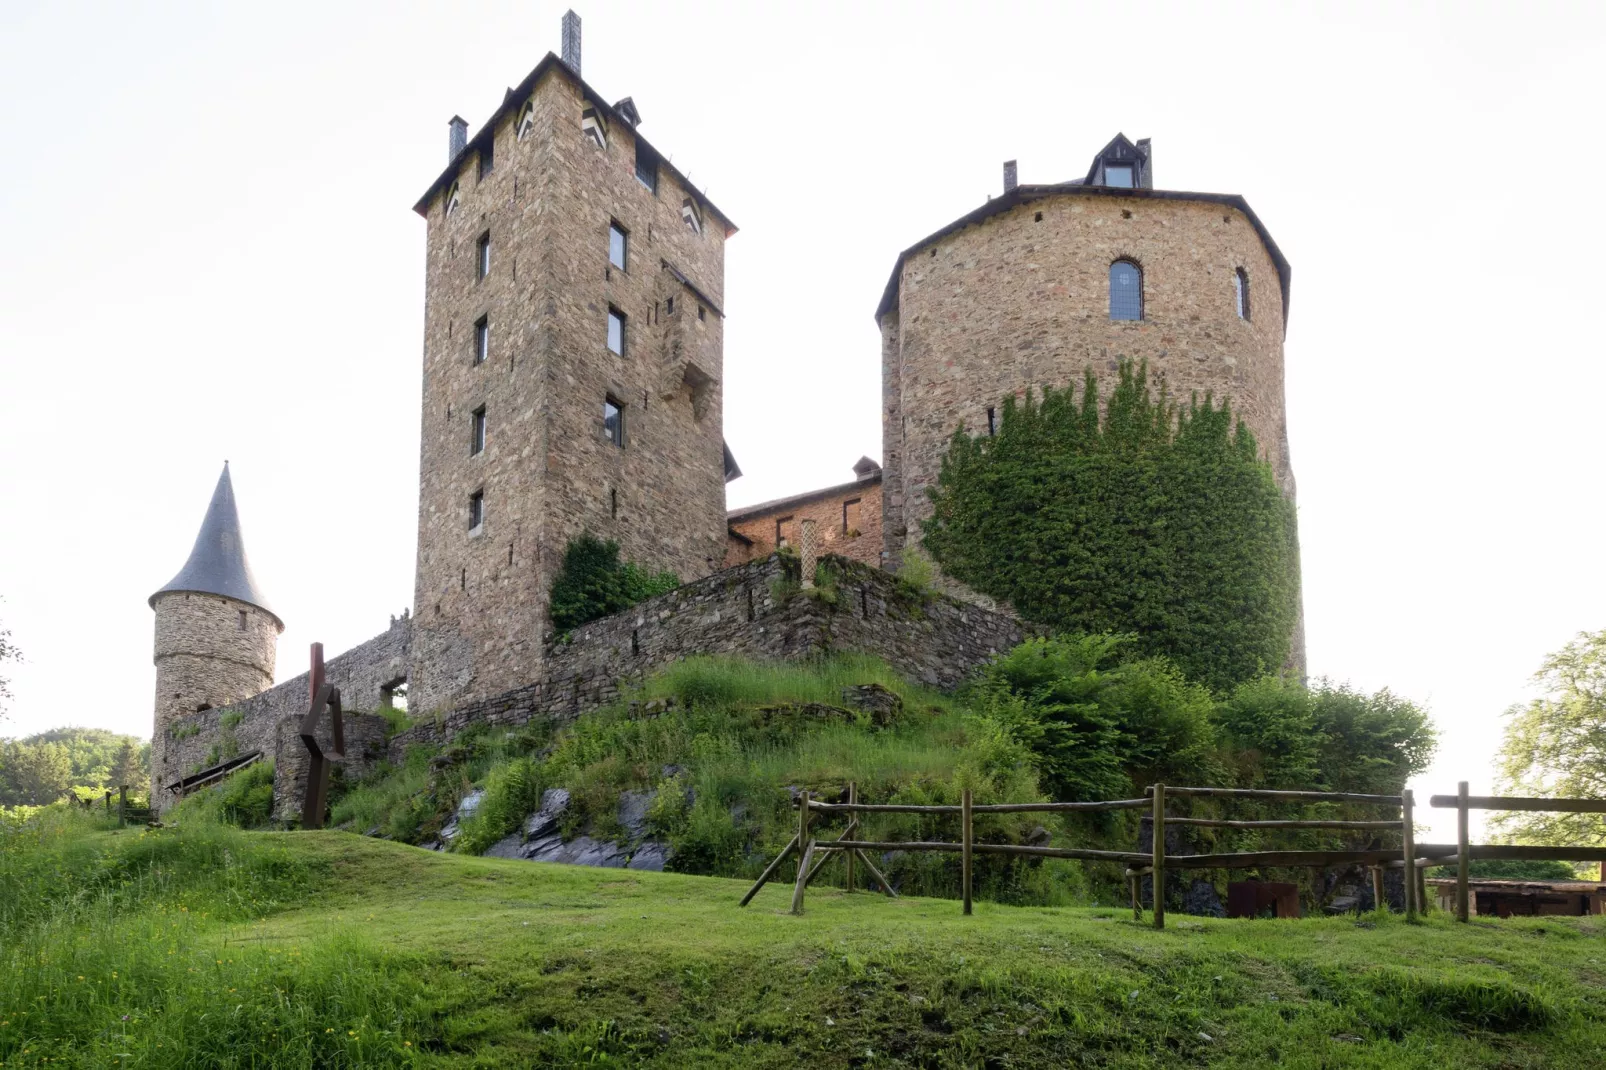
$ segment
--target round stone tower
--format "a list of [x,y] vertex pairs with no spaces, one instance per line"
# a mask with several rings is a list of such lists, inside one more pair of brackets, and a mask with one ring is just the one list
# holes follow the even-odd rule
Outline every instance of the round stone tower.
[[268,606],[252,574],[244,548],[229,470],[226,462],[188,561],[175,577],[149,598],[155,613],[156,688],[152,745],[152,803],[163,808],[169,801],[163,788],[188,774],[194,761],[184,762],[180,754],[183,721],[200,713],[246,699],[272,686],[275,666],[276,642],[284,624]]
[[[1285,416],[1283,345],[1291,268],[1261,221],[1242,196],[1154,189],[1151,142],[1118,136],[1096,155],[1086,176],[1053,185],[1019,185],[1013,161],[1004,166],[1004,192],[901,253],[876,314],[883,341],[883,534],[885,564],[896,568],[905,552],[917,547],[932,507],[926,493],[937,481],[948,440],[962,422],[972,434],[988,434],[999,417],[1001,398],[1045,387],[1081,389],[1086,370],[1094,371],[1107,398],[1122,360],[1145,361],[1152,384],[1183,405],[1194,394],[1227,401],[1249,427],[1287,497],[1295,491]],[[1293,663],[1303,664],[1302,624],[1293,638]]]

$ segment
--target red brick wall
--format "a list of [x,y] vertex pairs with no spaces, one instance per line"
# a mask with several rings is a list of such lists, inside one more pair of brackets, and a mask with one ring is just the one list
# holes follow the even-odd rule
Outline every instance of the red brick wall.
[[[760,512],[738,511],[728,527],[752,541],[750,545],[735,537],[729,537],[724,564],[727,568],[770,555],[777,549],[777,524],[780,523],[783,537],[796,548],[803,519],[816,520],[821,553],[835,553],[872,566],[880,566],[882,546],[882,492],[880,478],[874,477],[856,484],[832,489],[820,496],[778,505]],[[845,506],[848,523],[844,527]]]

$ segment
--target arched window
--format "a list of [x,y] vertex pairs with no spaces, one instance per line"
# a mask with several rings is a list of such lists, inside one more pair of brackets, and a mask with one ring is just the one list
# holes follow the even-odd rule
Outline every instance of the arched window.
[[1125,259],[1115,261],[1110,268],[1109,316],[1111,320],[1123,320],[1135,321],[1143,319],[1143,289],[1141,269],[1133,262]]
[[1236,308],[1239,319],[1250,320],[1250,301],[1249,282],[1246,270],[1240,267],[1236,269],[1234,279]]

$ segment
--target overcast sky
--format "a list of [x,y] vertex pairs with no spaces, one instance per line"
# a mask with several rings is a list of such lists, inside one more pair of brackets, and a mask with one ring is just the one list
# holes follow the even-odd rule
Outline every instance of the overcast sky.
[[[1290,434],[1298,485],[1311,671],[1428,703],[1444,735],[1439,764],[1419,789],[1488,788],[1502,709],[1523,697],[1540,658],[1582,629],[1606,628],[1606,577],[1600,568],[1602,343],[1589,313],[1606,283],[1601,116],[1606,4],[1166,4],[596,4],[584,8],[584,75],[608,98],[635,97],[648,134],[742,229],[727,245],[725,435],[747,475],[729,488],[732,507],[844,480],[860,454],[880,457],[878,336],[871,316],[897,252],[1000,191],[1002,160],[1018,157],[1023,183],[1075,178],[1115,132],[1153,139],[1159,187],[1245,194],[1294,265],[1286,364]],[[279,647],[279,679],[302,672],[311,640],[337,652],[378,632],[411,601],[416,533],[424,224],[409,208],[445,164],[448,117],[460,112],[474,129],[558,39],[563,5],[545,2],[5,3],[0,4],[0,219],[0,621],[24,649],[8,736],[72,722],[149,735],[153,688],[149,595],[183,564],[223,461],[230,459],[253,567],[287,627]]]

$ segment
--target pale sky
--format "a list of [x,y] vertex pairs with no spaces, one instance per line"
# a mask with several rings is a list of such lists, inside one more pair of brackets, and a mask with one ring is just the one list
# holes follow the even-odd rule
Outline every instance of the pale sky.
[[[1606,391],[1602,344],[1588,311],[1606,283],[1601,115],[1606,6],[1598,3],[680,4],[603,2],[583,7],[585,78],[608,98],[635,97],[646,132],[742,229],[727,245],[725,435],[747,475],[729,488],[732,507],[845,480],[860,454],[880,457],[879,346],[872,314],[898,252],[1001,190],[1001,161],[1018,157],[1023,183],[1075,178],[1115,132],[1153,139],[1158,187],[1244,194],[1294,265],[1286,359],[1290,439],[1298,484],[1310,671],[1427,703],[1444,734],[1439,760],[1418,791],[1487,790],[1504,707],[1525,697],[1538,661],[1582,629],[1606,628],[1598,406]],[[409,208],[445,164],[448,117],[479,124],[558,39],[563,2],[72,3],[5,0],[0,6],[0,219],[0,620],[24,649],[7,736],[72,722],[149,736],[154,681],[150,595],[183,564],[224,459],[231,461],[253,568],[287,627],[279,646],[279,679],[302,672],[311,640],[336,652],[376,634],[411,600],[416,532],[424,224]]]

